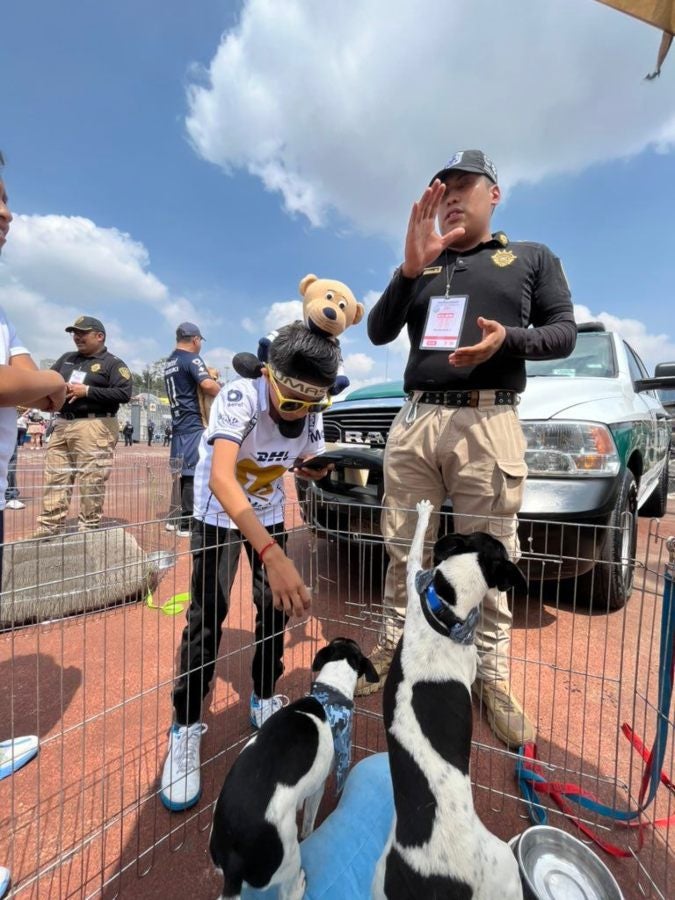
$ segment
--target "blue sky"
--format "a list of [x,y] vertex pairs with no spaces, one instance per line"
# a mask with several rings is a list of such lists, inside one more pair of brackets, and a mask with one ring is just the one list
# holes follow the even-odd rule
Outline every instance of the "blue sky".
[[[380,293],[399,259],[409,207],[431,175],[457,149],[481,145],[496,161],[506,196],[494,222],[514,239],[542,240],[562,258],[581,317],[602,314],[634,343],[649,365],[675,357],[675,258],[671,246],[675,127],[675,59],[668,59],[660,80],[646,84],[641,78],[654,64],[659,32],[590,0],[523,0],[507,5],[477,0],[466,9],[443,0],[351,0],[342,4],[300,0],[202,0],[190,10],[176,0],[121,0],[113,5],[80,0],[27,0],[4,9],[0,61],[0,145],[7,159],[4,177],[16,219],[0,264],[0,300],[37,358],[57,356],[71,345],[62,329],[79,313],[97,313],[109,328],[109,347],[136,368],[171,351],[177,321],[191,317],[203,328],[206,361],[225,368],[236,351],[255,348],[259,334],[297,316],[297,282],[308,272],[341,279],[369,306]],[[389,349],[371,347],[363,325],[349,331],[342,348],[353,384],[401,375],[405,357],[405,340]]]

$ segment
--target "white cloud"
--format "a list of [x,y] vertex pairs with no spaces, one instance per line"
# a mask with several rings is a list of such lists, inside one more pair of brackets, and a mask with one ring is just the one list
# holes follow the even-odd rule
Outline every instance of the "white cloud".
[[203,346],[201,354],[207,366],[218,369],[221,380],[228,380],[236,376],[232,368],[232,358],[236,351],[223,347],[209,347]]
[[351,378],[352,374],[355,376],[361,376],[366,375],[371,372],[375,364],[375,360],[371,357],[364,353],[359,352],[348,354],[344,359],[344,363],[345,373]]
[[653,373],[655,365],[660,362],[675,360],[675,344],[669,336],[664,333],[660,334],[648,334],[645,324],[638,320],[626,318],[622,319],[604,311],[597,314],[593,313],[588,307],[581,305],[575,305],[574,310],[576,322],[600,321],[610,330],[618,332],[633,348],[644,362],[650,373]]
[[303,316],[303,304],[301,300],[291,300],[293,301],[276,302],[271,305],[264,317],[264,327],[267,332],[277,329],[296,320],[302,320]]
[[496,160],[504,187],[636,154],[651,144],[668,153],[675,140],[675,95],[666,82],[645,84],[642,77],[653,64],[659,36],[656,30],[591,0],[522,0],[516,5],[483,0],[461,5],[441,0],[420,0],[417,4],[388,0],[363,0],[359,4],[296,0],[245,0],[238,25],[223,36],[212,61],[188,89],[187,131],[198,153],[228,172],[241,168],[259,177],[268,190],[279,192],[287,211],[304,215],[314,225],[323,224],[333,209],[363,230],[400,236],[411,204],[431,174],[458,148],[481,146]]
[[149,270],[149,255],[145,247],[129,235],[114,228],[101,228],[87,218],[56,215],[15,215],[0,269],[0,301],[36,360],[57,357],[71,346],[70,338],[64,334],[64,328],[84,313],[98,316],[106,326],[108,346],[135,371],[168,352],[155,336],[140,335],[121,325],[122,305],[144,304],[160,316],[173,333],[177,322],[196,317],[195,307],[186,299],[175,295]]
[[259,329],[254,320],[246,316],[240,323],[243,329],[248,333],[255,334]]

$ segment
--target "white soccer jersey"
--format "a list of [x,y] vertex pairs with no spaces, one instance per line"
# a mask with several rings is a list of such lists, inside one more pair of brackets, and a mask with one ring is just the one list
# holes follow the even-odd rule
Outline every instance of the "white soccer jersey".
[[202,436],[194,479],[194,516],[198,519],[223,528],[236,528],[209,487],[214,441],[221,439],[230,440],[240,445],[236,466],[236,476],[259,520],[266,526],[282,522],[284,515],[284,498],[283,476],[292,466],[297,457],[314,455],[324,452],[323,423],[321,414],[310,414],[306,417],[305,426],[298,438],[284,438],[268,411],[267,382],[261,377],[255,380],[239,379],[226,385],[215,398],[210,414],[209,424]]

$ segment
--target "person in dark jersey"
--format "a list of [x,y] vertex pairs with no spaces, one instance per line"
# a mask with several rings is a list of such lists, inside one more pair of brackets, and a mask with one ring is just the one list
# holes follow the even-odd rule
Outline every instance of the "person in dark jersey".
[[199,452],[199,445],[205,426],[201,416],[198,390],[215,397],[220,392],[220,385],[210,376],[206,366],[200,355],[203,337],[198,326],[190,322],[183,322],[176,329],[176,347],[165,363],[164,378],[172,419],[172,431],[170,459],[175,472],[180,466],[180,516],[178,521],[169,521],[166,526],[168,530],[175,530],[179,537],[190,537],[194,498],[194,474]]

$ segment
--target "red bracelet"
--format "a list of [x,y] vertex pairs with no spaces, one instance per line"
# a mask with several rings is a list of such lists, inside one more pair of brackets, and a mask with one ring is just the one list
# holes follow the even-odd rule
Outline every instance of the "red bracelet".
[[264,555],[271,547],[276,545],[277,543],[275,539],[272,539],[269,543],[264,546],[258,553],[259,558],[262,563]]

